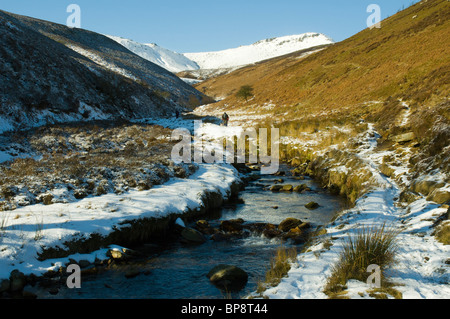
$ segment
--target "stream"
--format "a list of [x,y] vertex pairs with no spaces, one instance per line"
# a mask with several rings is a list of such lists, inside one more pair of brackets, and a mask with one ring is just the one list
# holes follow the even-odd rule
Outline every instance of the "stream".
[[[168,241],[158,244],[144,245],[132,248],[144,254],[145,257],[131,263],[121,264],[114,264],[90,275],[83,275],[81,289],[70,289],[62,286],[56,294],[44,289],[35,290],[38,298],[45,299],[218,299],[230,298],[235,299],[244,297],[256,290],[258,281],[263,281],[271,259],[280,246],[288,247],[293,244],[276,239],[269,239],[259,235],[250,235],[249,237],[222,241],[214,241],[210,239],[202,245],[191,245],[178,241]],[[311,223],[313,230],[318,226],[327,224],[343,206],[343,199],[322,189],[311,179],[307,177],[303,180],[289,175],[289,168],[283,165],[280,169],[286,172],[286,176],[263,176],[259,179],[249,183],[239,196],[239,200],[227,204],[206,219],[211,225],[217,224],[222,220],[241,218],[247,223],[263,222],[278,225],[286,218],[292,217]],[[241,268],[248,273],[248,282],[242,291],[229,293],[220,290],[210,282],[206,275],[211,269],[220,264],[230,264]],[[282,178],[284,184],[298,185],[305,184],[312,190],[303,193],[287,192],[273,192],[266,189]],[[304,205],[312,201],[319,203],[320,207],[314,210],[307,209]],[[297,245],[299,252],[302,247]]]

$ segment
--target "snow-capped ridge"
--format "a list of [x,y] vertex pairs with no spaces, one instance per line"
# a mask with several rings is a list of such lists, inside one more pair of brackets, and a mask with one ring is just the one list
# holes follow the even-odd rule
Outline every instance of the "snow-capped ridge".
[[120,37],[107,35],[106,36],[122,45],[132,52],[141,57],[162,67],[171,72],[176,73],[181,71],[190,70],[195,70],[200,68],[197,64],[181,54],[162,47],[154,43],[143,44],[132,40]]
[[201,69],[212,69],[231,68],[251,64],[309,48],[334,43],[332,39],[325,35],[320,33],[303,33],[305,34],[294,35],[265,39],[250,45],[241,46],[237,48],[211,52],[185,53],[184,55],[198,64]]

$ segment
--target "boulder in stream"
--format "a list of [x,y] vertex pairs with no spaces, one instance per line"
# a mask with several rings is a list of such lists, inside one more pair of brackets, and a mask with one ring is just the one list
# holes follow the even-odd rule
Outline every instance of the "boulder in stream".
[[306,203],[305,207],[311,210],[317,209],[317,208],[321,206],[317,203],[315,202],[311,202],[307,204]]
[[230,265],[221,264],[211,269],[207,276],[211,282],[219,288],[229,291],[238,291],[245,287],[247,283],[248,279],[248,275],[245,271],[238,267]]
[[184,242],[190,243],[201,244],[205,242],[207,240],[206,239],[202,233],[192,228],[187,227],[183,229],[183,230],[181,233],[182,238]]

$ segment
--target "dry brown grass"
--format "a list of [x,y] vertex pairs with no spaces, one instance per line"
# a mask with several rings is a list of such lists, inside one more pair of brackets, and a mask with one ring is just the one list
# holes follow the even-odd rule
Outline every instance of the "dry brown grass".
[[274,257],[271,259],[269,268],[266,274],[264,281],[258,282],[258,286],[256,292],[261,295],[269,286],[273,287],[279,284],[282,278],[286,276],[291,268],[291,263],[294,262],[297,257],[297,251],[295,247],[290,248],[280,247],[276,252]]

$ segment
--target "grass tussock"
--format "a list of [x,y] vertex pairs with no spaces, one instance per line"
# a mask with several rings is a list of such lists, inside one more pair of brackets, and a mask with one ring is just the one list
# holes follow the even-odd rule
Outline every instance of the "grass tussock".
[[276,252],[273,258],[271,259],[269,268],[265,276],[265,280],[258,282],[258,286],[256,292],[261,294],[269,287],[273,287],[277,286],[280,282],[282,278],[286,276],[291,268],[291,264],[297,257],[297,251],[295,247],[290,248],[280,247]]
[[369,265],[378,265],[381,269],[381,283],[385,282],[385,276],[384,271],[395,261],[396,245],[396,239],[398,232],[392,229],[387,229],[384,225],[378,228],[363,228],[355,235],[347,239],[342,250],[338,263],[332,267],[332,274],[328,279],[325,291],[326,294],[330,295],[341,292],[345,289],[346,284],[349,279],[355,279],[365,282],[370,274],[366,272]]
[[439,227],[435,235],[435,236],[437,240],[445,245],[450,245],[450,222],[447,222]]

